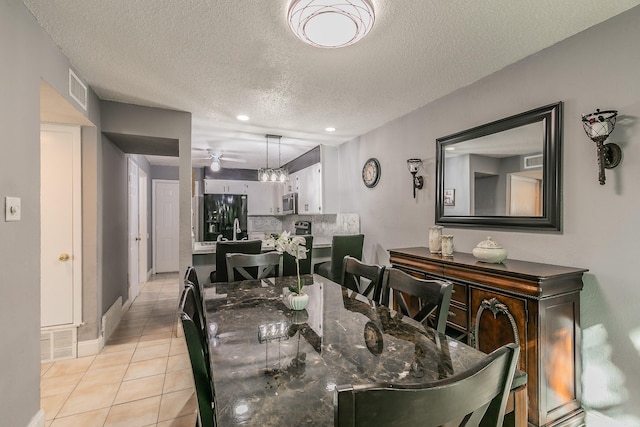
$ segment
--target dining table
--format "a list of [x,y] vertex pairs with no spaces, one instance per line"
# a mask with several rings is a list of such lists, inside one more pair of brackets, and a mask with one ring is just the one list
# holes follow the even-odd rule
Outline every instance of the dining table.
[[296,276],[207,284],[204,290],[205,317],[210,337],[210,360],[214,391],[217,424],[221,426],[249,425],[262,426],[334,426],[334,398],[336,386],[377,384],[408,385],[425,384],[454,375],[470,368],[483,359],[485,354],[391,309],[377,304],[358,293],[318,275],[301,275],[309,301],[305,310],[295,311],[288,306],[287,297],[297,280]]

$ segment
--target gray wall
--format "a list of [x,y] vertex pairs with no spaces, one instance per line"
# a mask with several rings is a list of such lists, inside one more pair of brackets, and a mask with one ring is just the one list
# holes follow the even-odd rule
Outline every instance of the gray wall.
[[175,166],[168,166],[152,165],[150,169],[151,173],[151,179],[177,180],[179,179],[179,168]]
[[[192,247],[191,234],[191,186],[192,178],[191,155],[191,113],[133,105],[107,101],[103,101],[101,105],[101,124],[103,131],[124,134],[154,137],[170,138],[178,140],[180,156],[178,169],[180,210],[179,214],[180,218],[179,258],[180,276],[183,276],[187,266],[192,263],[191,256]],[[155,167],[151,167],[149,177],[153,176]],[[120,267],[127,270],[126,263]],[[151,239],[148,246],[151,248]],[[151,194],[152,188],[148,187]]]
[[103,265],[102,276],[102,313],[106,312],[113,303],[121,296],[123,304],[128,300],[128,184],[127,159],[124,153],[106,137],[102,135],[102,165],[104,186],[103,191],[103,227],[102,250]]
[[[9,196],[20,197],[22,201],[22,219],[18,222],[0,221],[0,269],[2,276],[0,291],[0,337],[3,349],[0,353],[0,424],[10,426],[25,426],[38,416],[40,405],[39,386],[40,372],[40,175],[38,166],[40,158],[40,79],[44,80],[73,105],[77,105],[68,95],[68,71],[70,64],[20,1],[16,0],[0,0],[0,94],[0,128],[3,134],[0,161],[0,199]],[[84,257],[89,259],[83,269],[94,273],[101,268],[97,254],[96,243],[100,230],[97,211],[92,211],[83,204],[83,211],[89,220],[82,226],[88,237],[83,240]],[[83,283],[83,288],[89,301],[84,308],[83,314],[91,328],[96,329],[97,279]],[[96,157],[97,145],[95,130],[83,129],[83,135],[90,143],[87,153],[83,153],[83,163]],[[89,113],[81,112],[95,124],[99,124],[99,107],[94,94],[89,92]],[[91,191],[97,192],[100,185],[95,175],[88,182]]]
[[[640,57],[637,46],[640,35],[640,6],[551,47],[341,146],[341,211],[362,213],[362,230],[365,235],[365,258],[369,261],[387,262],[386,249],[428,244],[428,226],[434,224],[435,150],[436,138],[558,101],[564,101],[563,192],[563,229],[561,233],[541,233],[453,228],[443,230],[454,235],[455,250],[469,252],[489,234],[506,247],[510,258],[587,268],[581,300],[583,336],[583,387],[585,405],[605,412],[630,425],[640,425],[640,376],[636,373],[640,362],[640,311],[635,308],[640,298],[640,281],[634,267],[638,259],[640,199],[637,188],[640,177],[640,83]],[[609,141],[620,143],[624,151],[624,160],[616,170],[607,170],[607,184],[602,186],[598,184],[595,145],[586,137],[580,121],[581,115],[597,109],[618,109],[621,116]],[[371,190],[365,188],[359,177],[363,162],[372,155],[381,159],[382,177],[378,186]],[[411,177],[406,168],[406,158],[424,158],[426,183],[415,201],[411,194]],[[401,135],[402,145],[389,145]]]

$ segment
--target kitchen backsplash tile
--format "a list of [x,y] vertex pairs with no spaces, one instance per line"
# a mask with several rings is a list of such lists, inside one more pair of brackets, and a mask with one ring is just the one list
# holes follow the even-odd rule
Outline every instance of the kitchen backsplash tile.
[[360,219],[358,214],[353,214],[348,213],[344,214],[308,215],[290,215],[278,217],[272,216],[252,216],[248,217],[248,235],[250,239],[262,239],[269,236],[272,233],[279,233],[286,230],[294,233],[295,228],[294,225],[296,221],[311,221],[312,225],[312,233],[316,244],[330,243],[333,235],[346,234],[355,234],[360,233]]

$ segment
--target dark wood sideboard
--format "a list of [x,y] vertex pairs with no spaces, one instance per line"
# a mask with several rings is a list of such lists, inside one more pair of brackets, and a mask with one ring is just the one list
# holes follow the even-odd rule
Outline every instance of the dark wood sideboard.
[[515,260],[506,260],[498,265],[480,262],[470,254],[455,252],[451,258],[430,253],[427,247],[389,249],[391,265],[418,277],[446,279],[454,284],[447,327],[448,333],[473,346],[477,341],[479,349],[488,352],[508,342],[519,342],[521,349],[519,368],[528,374],[528,423],[533,426],[579,426],[584,424],[584,411],[581,405],[581,363],[580,292],[583,286],[582,275],[589,270]]

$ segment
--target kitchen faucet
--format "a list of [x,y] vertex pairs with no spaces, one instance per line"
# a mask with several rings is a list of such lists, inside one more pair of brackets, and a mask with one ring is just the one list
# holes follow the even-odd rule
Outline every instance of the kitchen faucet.
[[236,241],[237,239],[237,233],[241,233],[240,225],[238,217],[234,219],[233,230],[233,239],[231,240]]

